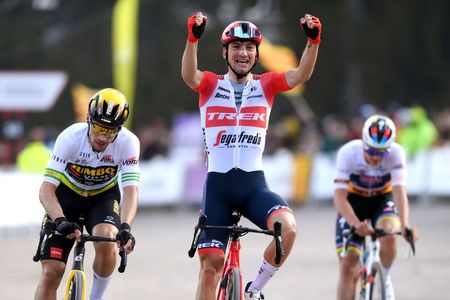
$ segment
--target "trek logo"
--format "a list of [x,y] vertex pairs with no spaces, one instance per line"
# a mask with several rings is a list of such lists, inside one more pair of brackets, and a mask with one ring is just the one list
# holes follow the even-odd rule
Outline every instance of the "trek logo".
[[238,134],[226,134],[226,130],[222,130],[218,132],[215,144],[212,146],[216,147],[220,145],[228,146],[231,144],[242,144],[246,143],[249,144],[260,145],[262,140],[261,134],[259,132],[255,135],[250,135],[245,133],[245,131],[241,132]]
[[198,250],[206,248],[216,248],[220,249],[223,245],[223,243],[219,241],[215,240],[211,240],[213,241],[209,241],[202,243],[201,242],[198,246]]
[[267,122],[267,108],[263,106],[246,107],[242,107],[239,113],[237,113],[234,107],[211,106],[206,108],[206,128],[214,127],[229,126],[246,126],[253,127],[266,128]]

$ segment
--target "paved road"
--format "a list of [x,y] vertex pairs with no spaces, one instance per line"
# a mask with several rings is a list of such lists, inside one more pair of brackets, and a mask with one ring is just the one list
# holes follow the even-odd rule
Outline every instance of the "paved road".
[[[138,241],[135,252],[129,258],[129,265],[125,274],[115,273],[110,287],[107,293],[107,299],[194,299],[198,267],[198,257],[191,259],[186,256],[197,214],[196,210],[183,208],[167,210],[141,210],[136,221],[133,231]],[[334,253],[333,235],[334,221],[334,209],[330,206],[296,208],[295,212],[299,228],[299,236],[292,254],[287,263],[272,280],[265,290],[266,298],[272,300],[301,299],[335,299],[335,289],[337,277],[337,259]],[[450,273],[450,200],[448,204],[412,205],[411,215],[414,225],[420,229],[421,239],[417,246],[417,258],[407,260],[403,256],[407,249],[406,243],[401,240],[398,257],[393,273],[393,278],[398,300],[439,300],[448,299],[448,292]],[[36,245],[36,230],[4,233],[0,234],[1,247],[0,254],[1,276],[0,280],[2,300],[32,299],[40,273],[40,265],[31,261]],[[253,236],[243,237],[242,264],[245,280],[250,280],[255,274],[260,263],[262,247],[269,241],[269,237]],[[89,287],[92,277],[90,266],[93,252],[90,246],[87,251],[86,267]]]

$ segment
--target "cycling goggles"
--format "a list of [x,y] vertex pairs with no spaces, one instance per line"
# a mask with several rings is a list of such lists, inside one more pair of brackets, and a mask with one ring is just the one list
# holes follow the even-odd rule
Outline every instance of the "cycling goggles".
[[232,37],[243,39],[250,39],[261,36],[260,35],[260,33],[253,28],[250,28],[250,32],[244,32],[241,26],[236,27],[232,28],[230,30],[229,36]]
[[99,135],[103,135],[108,138],[111,138],[116,136],[121,129],[121,127],[115,128],[107,128],[94,123],[93,121],[90,121],[90,124],[92,129],[94,133]]
[[385,157],[389,154],[389,150],[387,149],[376,149],[368,147],[365,147],[365,152],[370,156],[378,156]]

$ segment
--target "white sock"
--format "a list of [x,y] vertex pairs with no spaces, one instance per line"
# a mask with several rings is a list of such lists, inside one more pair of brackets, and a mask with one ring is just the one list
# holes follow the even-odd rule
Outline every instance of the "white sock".
[[90,300],[103,300],[103,296],[112,276],[104,277],[99,276],[99,275],[94,272],[94,277],[90,296]]
[[278,269],[263,259],[263,261],[256,277],[251,284],[248,290],[251,291],[262,291],[262,290],[266,284],[275,274]]
[[391,268],[392,267],[385,267],[381,264],[380,263],[380,268],[385,280],[389,279]]

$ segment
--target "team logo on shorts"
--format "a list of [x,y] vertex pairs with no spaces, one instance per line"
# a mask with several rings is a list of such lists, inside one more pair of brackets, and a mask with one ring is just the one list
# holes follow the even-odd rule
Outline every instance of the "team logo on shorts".
[[62,248],[52,247],[50,249],[50,257],[52,258],[61,259],[62,257],[62,250],[63,252]]

